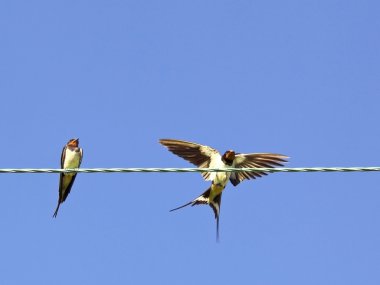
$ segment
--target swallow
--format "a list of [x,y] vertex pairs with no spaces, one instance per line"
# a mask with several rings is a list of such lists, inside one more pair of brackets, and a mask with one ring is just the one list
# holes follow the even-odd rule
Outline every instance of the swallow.
[[[220,169],[227,168],[266,168],[281,167],[288,157],[282,154],[266,153],[247,153],[249,154],[237,153],[232,150],[227,150],[222,156],[215,148],[208,146],[186,141],[171,139],[162,139],[158,141],[164,146],[168,148],[168,150],[195,165],[199,168],[216,168]],[[216,237],[219,241],[219,218],[222,193],[229,181],[235,186],[244,180],[255,179],[267,175],[265,172],[254,171],[252,172],[203,172],[201,174],[206,181],[211,181],[211,186],[202,194],[193,200],[169,211],[174,211],[190,205],[192,206],[204,204],[210,206],[215,214],[216,224]]]
[[[70,139],[64,147],[62,151],[61,158],[61,169],[72,169],[79,168],[82,161],[83,154],[83,150],[79,146],[79,138],[75,139]],[[70,192],[76,177],[77,173],[60,173],[59,187],[59,191],[58,204],[54,213],[53,217],[57,216],[60,205],[65,201]]]

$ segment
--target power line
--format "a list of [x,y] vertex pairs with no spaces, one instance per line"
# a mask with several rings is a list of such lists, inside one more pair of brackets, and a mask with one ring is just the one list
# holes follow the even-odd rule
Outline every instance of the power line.
[[23,169],[19,168],[13,169],[0,169],[0,173],[6,174],[7,173],[56,173],[130,173],[174,173],[197,172],[272,172],[270,173],[277,172],[365,172],[380,171],[380,167],[302,167],[298,168],[228,168],[224,169],[208,168],[91,168],[69,169],[35,169],[31,168]]

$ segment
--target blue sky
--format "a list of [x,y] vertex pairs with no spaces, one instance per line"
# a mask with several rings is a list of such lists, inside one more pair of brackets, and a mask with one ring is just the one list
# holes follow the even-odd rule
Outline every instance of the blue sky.
[[[189,163],[177,157],[158,144],[158,138],[177,138],[209,145],[223,152],[231,148],[239,152],[276,152],[291,156],[288,167],[339,166],[379,166],[380,74],[380,4],[375,1],[26,1],[0,2],[0,88],[1,168],[59,168],[61,149],[70,138],[78,137],[84,150],[83,167],[191,167]],[[52,219],[58,195],[58,174],[1,174],[0,224],[1,232],[0,257],[1,284],[277,284],[380,284],[380,198],[379,173],[277,173],[261,179],[241,183],[238,187],[228,186],[223,196],[220,221],[221,243],[215,243],[215,223],[210,207],[193,207],[169,214],[169,209],[187,202],[202,193],[209,185],[197,173],[143,174],[79,174],[68,199],[61,207],[57,219]]]

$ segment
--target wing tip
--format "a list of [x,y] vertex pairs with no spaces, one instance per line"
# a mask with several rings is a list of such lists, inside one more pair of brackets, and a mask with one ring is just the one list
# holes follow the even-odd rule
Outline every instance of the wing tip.
[[230,181],[233,186],[236,186],[241,182],[237,179],[231,179],[230,177]]
[[169,140],[167,139],[159,139],[158,141],[160,144],[165,145],[164,142],[165,144],[165,141]]

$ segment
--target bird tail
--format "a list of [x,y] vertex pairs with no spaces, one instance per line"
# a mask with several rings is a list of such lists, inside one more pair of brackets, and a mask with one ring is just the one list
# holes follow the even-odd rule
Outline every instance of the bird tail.
[[214,197],[212,200],[209,199],[211,190],[211,186],[202,194],[195,199],[183,205],[173,209],[169,211],[171,212],[183,208],[190,205],[192,206],[204,204],[207,204],[212,208],[215,215],[217,230],[216,228],[217,241],[219,241],[219,219],[221,200],[222,192]]
[[57,216],[60,205],[61,204],[59,200],[58,203],[58,204],[55,211],[53,215],[53,218],[56,218]]

